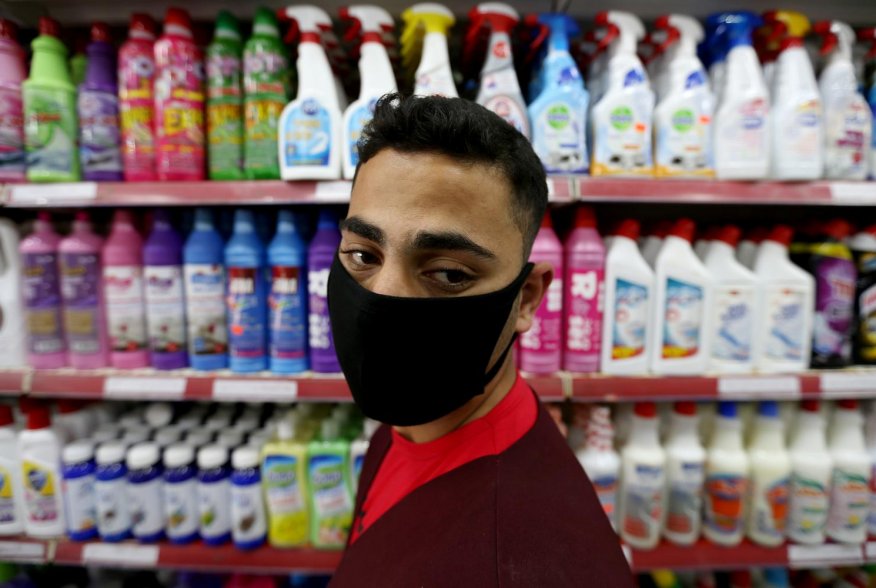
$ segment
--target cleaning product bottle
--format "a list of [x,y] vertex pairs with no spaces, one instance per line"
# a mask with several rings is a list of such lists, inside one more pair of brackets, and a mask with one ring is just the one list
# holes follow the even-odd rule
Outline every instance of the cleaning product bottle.
[[726,50],[726,73],[715,114],[713,135],[716,176],[720,179],[751,180],[766,178],[770,163],[770,127],[768,91],[761,67],[752,45],[752,31],[763,23],[758,15],[748,12],[735,12],[716,15],[720,25],[714,42],[723,45]]
[[199,449],[197,457],[199,471],[197,491],[199,506],[200,535],[205,544],[209,546],[218,546],[230,541],[231,535],[230,498],[231,488],[228,450],[223,446],[217,444],[204,446]]
[[208,177],[212,180],[243,180],[243,129],[244,125],[242,75],[242,43],[237,20],[230,12],[222,10],[217,16],[213,42],[208,47],[206,52],[207,104]]
[[175,544],[186,544],[198,539],[200,526],[198,492],[198,468],[196,462],[196,451],[200,445],[190,441],[174,444],[165,449],[163,455],[163,506],[166,523],[166,530],[169,541]]
[[711,323],[711,354],[708,364],[709,370],[721,373],[746,373],[751,371],[755,361],[752,351],[755,322],[761,314],[757,305],[760,301],[759,282],[753,273],[736,260],[734,251],[740,235],[738,227],[728,224],[717,232],[705,257],[704,264],[714,277],[714,304],[708,311],[712,314]]
[[353,20],[362,32],[359,63],[360,83],[359,97],[348,106],[344,113],[343,122],[343,175],[345,179],[353,179],[359,161],[357,144],[363,128],[372,117],[376,101],[385,94],[397,91],[397,85],[392,65],[384,45],[384,32],[393,28],[393,20],[390,14],[378,6],[357,5],[341,9],[340,15],[343,20]]
[[671,228],[673,223],[670,221],[659,221],[651,227],[649,232],[642,241],[640,249],[641,254],[644,259],[652,269],[655,267],[656,261],[663,243]]
[[830,506],[826,530],[827,537],[841,543],[861,544],[866,540],[868,528],[869,502],[869,487],[872,475],[869,456],[865,444],[862,418],[858,408],[858,401],[854,399],[844,399],[838,401],[835,407],[829,433],[829,449],[833,459],[833,470]]
[[824,137],[825,177],[829,179],[862,180],[867,178],[869,162],[867,154],[871,144],[872,126],[872,114],[866,101],[859,91],[852,56],[852,50],[855,40],[854,31],[846,24],[839,21],[821,21],[814,26],[813,31],[823,38],[821,53],[827,61],[819,77],[819,85],[824,107]]
[[308,312],[308,329],[311,369],[318,373],[341,373],[334,346],[327,301],[327,289],[329,273],[341,240],[337,219],[333,212],[324,208],[320,213],[316,232],[309,246],[307,262]]
[[814,302],[814,280],[808,273],[791,262],[787,254],[793,231],[785,225],[777,225],[759,247],[753,271],[762,284],[760,309],[762,317],[755,322],[754,348],[755,368],[759,371],[769,373],[798,372],[808,368],[810,355]]
[[25,519],[24,492],[18,455],[16,428],[11,407],[7,405],[0,405],[0,536],[20,535],[24,530]]
[[528,110],[531,123],[531,134],[533,149],[543,163],[546,173],[586,173],[589,169],[586,140],[586,129],[589,98],[579,71],[569,51],[569,37],[578,34],[577,24],[566,14],[541,14],[537,22],[549,28],[548,51],[542,67],[544,82],[544,88],[530,104]]
[[712,309],[714,293],[714,281],[710,272],[695,255],[691,247],[695,226],[690,219],[679,219],[666,238],[656,261],[656,283],[654,313],[654,327],[651,331],[651,342],[654,352],[651,356],[651,370],[659,374],[687,374],[698,375],[704,372],[711,356]]
[[865,439],[867,451],[870,459],[871,469],[871,476],[869,486],[869,496],[870,506],[868,520],[868,537],[876,536],[876,481],[874,481],[874,474],[876,474],[876,407],[872,401],[869,404],[865,426]]
[[739,418],[736,403],[723,401],[719,405],[711,440],[708,448],[706,460],[705,499],[703,534],[706,538],[717,545],[734,546],[739,544],[744,534],[745,500],[749,485],[749,457],[743,448],[742,437],[742,424]]
[[276,440],[269,441],[262,450],[262,477],[268,516],[268,539],[271,546],[282,548],[299,547],[307,545],[310,531],[309,514],[306,499],[308,495],[307,486],[307,448],[296,437],[295,426],[285,417],[278,422]]
[[49,410],[43,406],[34,406],[27,414],[27,426],[18,436],[18,453],[24,490],[25,516],[25,532],[32,537],[57,537],[63,534],[66,528],[63,508],[61,466],[61,447],[57,436],[52,428]]
[[620,457],[613,447],[614,429],[611,419],[610,410],[607,406],[594,405],[590,409],[586,429],[586,445],[576,453],[578,460],[584,469],[593,486],[602,507],[612,526],[617,530],[618,516],[618,505],[617,498],[621,465]]
[[22,266],[23,300],[26,317],[28,365],[35,368],[57,368],[65,366],[67,360],[64,339],[58,261],[58,249],[61,238],[52,228],[49,212],[41,211],[34,223],[33,232],[20,242],[19,251]]
[[598,13],[596,20],[597,26],[613,25],[618,31],[618,35],[608,48],[608,56],[605,92],[593,108],[590,116],[593,141],[591,172],[593,176],[612,175],[651,175],[653,171],[652,148],[652,121],[655,99],[644,68],[636,52],[636,44],[644,37],[645,31],[642,21],[631,13],[616,11],[607,11]]
[[675,402],[671,418],[669,433],[665,446],[667,459],[668,502],[665,527],[662,535],[673,543],[680,545],[691,545],[699,538],[702,522],[703,490],[705,475],[706,452],[699,440],[697,408],[693,402]]
[[555,273],[554,278],[533,318],[532,326],[520,339],[519,363],[522,371],[537,374],[548,374],[558,372],[561,366],[562,346],[562,299],[564,290],[563,285],[563,248],[553,229],[550,214],[548,211],[544,216],[530,255],[530,261],[534,263],[545,262],[553,266]]
[[234,233],[225,248],[225,263],[227,270],[227,311],[228,315],[230,368],[236,372],[249,372],[260,371],[267,368],[266,321],[265,249],[256,233],[254,215],[250,210],[237,209],[234,218]]
[[189,364],[197,370],[217,370],[227,366],[228,341],[225,296],[224,240],[215,228],[210,210],[200,208],[195,211],[194,226],[184,245],[183,254]]
[[95,480],[94,446],[90,441],[78,441],[64,446],[62,453],[62,465],[63,493],[65,508],[65,518],[67,525],[67,534],[72,541],[84,541],[98,537],[94,484]]
[[420,54],[419,63],[414,76],[414,94],[422,96],[431,95],[440,95],[448,97],[458,97],[450,64],[447,39],[449,29],[456,23],[453,13],[443,5],[435,3],[419,3],[411,6],[401,14],[405,25],[401,40],[403,56],[407,59],[410,55]]
[[254,17],[253,32],[244,49],[245,140],[244,149],[244,168],[246,176],[251,179],[280,179],[277,145],[279,120],[289,98],[289,67],[286,56],[286,51],[280,38],[276,17],[271,10],[259,7]]
[[231,497],[231,515],[232,535],[235,546],[239,549],[246,550],[254,549],[264,544],[267,532],[267,523],[261,482],[259,450],[252,447],[241,446],[232,452]]
[[833,469],[832,458],[827,449],[825,434],[826,425],[817,400],[806,399],[802,401],[789,447],[791,466],[790,506],[788,516],[787,535],[789,539],[797,543],[808,544],[824,543],[829,504],[829,492]]
[[131,17],[128,38],[119,50],[118,60],[119,96],[119,106],[121,117],[121,148],[125,181],[153,181],[157,178],[155,164],[156,153],[155,134],[154,86],[155,64],[154,44],[156,35],[156,24],[150,15],[135,12]]
[[654,169],[656,177],[690,177],[709,178],[714,177],[714,166],[712,133],[715,99],[708,82],[708,76],[696,53],[696,45],[703,40],[704,33],[701,24],[691,17],[678,14],[659,17],[654,26],[672,32],[678,38],[667,47],[664,67],[666,90],[660,98],[654,110]]
[[95,455],[96,466],[95,475],[95,488],[97,523],[98,532],[103,542],[118,542],[130,538],[131,517],[125,494],[127,469],[125,461],[126,446],[117,440],[100,444]]
[[89,41],[89,37],[79,31],[74,38],[74,50],[68,61],[71,80],[77,88],[85,81],[88,64],[87,48]]
[[341,437],[338,422],[328,418],[322,422],[319,437],[310,442],[307,449],[308,469],[309,506],[311,514],[311,545],[316,548],[341,549],[346,543],[353,517],[353,503],[349,477],[349,442]]
[[749,230],[739,242],[736,252],[736,259],[745,267],[753,271],[755,262],[759,247],[769,233],[767,229],[763,227],[758,227]]
[[188,366],[184,290],[182,239],[171,223],[166,209],[155,209],[152,230],[142,249],[143,254],[146,312],[151,366],[161,370],[176,369]]
[[96,426],[91,411],[86,409],[85,401],[69,398],[62,398],[57,400],[57,412],[54,419],[54,426],[59,435],[59,438],[71,441],[77,441],[87,439]]
[[121,150],[121,142],[116,61],[108,25],[102,22],[94,22],[91,27],[91,43],[87,46],[88,65],[84,82],[79,88],[77,106],[79,122],[79,154],[83,179],[94,181],[121,181],[123,177]]
[[61,288],[63,303],[64,325],[69,365],[79,369],[99,368],[108,365],[108,342],[106,322],[104,312],[104,291],[102,281],[102,269],[101,252],[104,240],[93,232],[87,213],[81,211],[76,214],[72,233],[61,241],[58,248],[60,260]]
[[133,523],[132,528],[133,536],[142,543],[153,543],[163,538],[165,534],[165,524],[164,510],[162,502],[163,492],[161,455],[157,444],[141,441],[131,447],[126,455],[127,475],[127,499]]
[[111,349],[111,363],[114,368],[133,369],[149,366],[143,280],[142,240],[133,222],[133,216],[130,210],[116,210],[114,217],[111,232],[104,244],[102,252],[104,294]]
[[314,6],[301,5],[284,9],[283,14],[296,22],[301,35],[298,51],[297,71],[299,80],[297,97],[285,106],[280,117],[278,149],[281,177],[285,180],[308,179],[338,179],[341,175],[341,130],[342,118],[337,90],[333,79],[330,65],[321,41],[319,22],[329,18],[323,10]]
[[596,220],[592,207],[580,206],[576,212],[574,227],[565,241],[564,312],[564,325],[565,341],[563,347],[563,370],[581,373],[598,372],[600,363],[604,297],[606,249],[596,228]]
[[853,344],[853,356],[855,364],[871,364],[876,363],[876,225],[872,225],[858,233],[848,242],[856,265],[857,275],[855,298],[855,322]]
[[370,441],[380,424],[379,422],[369,419],[365,419],[363,430],[361,434],[352,441],[350,451],[350,471],[351,491],[354,499],[358,491],[358,483],[360,478],[364,460],[370,445]]
[[25,149],[22,98],[22,83],[26,77],[25,54],[17,42],[17,28],[11,20],[0,19],[0,123],[0,181],[7,182],[24,181],[26,172]]
[[861,40],[869,43],[869,49],[865,57],[867,64],[865,71],[870,73],[863,81],[865,88],[866,97],[870,107],[874,125],[871,131],[871,142],[869,168],[869,179],[876,179],[876,26],[863,29],[859,29],[858,33]]
[[307,370],[309,366],[307,351],[307,310],[306,257],[307,247],[297,230],[292,212],[288,210],[279,210],[276,233],[268,249],[268,263],[271,274],[268,297],[269,319],[270,367],[274,373],[297,373]]
[[790,478],[792,471],[791,462],[784,444],[784,426],[779,414],[778,402],[773,401],[762,401],[759,406],[757,419],[754,424],[753,436],[748,448],[750,464],[750,490],[746,532],[749,539],[755,543],[770,547],[781,545],[784,540],[788,519]]
[[39,35],[31,44],[33,54],[29,78],[22,83],[25,141],[27,156],[27,179],[32,182],[75,181],[80,180],[80,164],[76,146],[79,127],[76,112],[76,89],[71,80],[66,61],[67,49],[59,39],[60,28],[57,22],[48,17],[40,17]]
[[194,42],[189,14],[180,8],[168,8],[165,18],[164,33],[155,44],[155,91],[156,165],[158,179],[164,181],[198,181],[204,179],[205,139],[204,116],[204,68],[202,52]]

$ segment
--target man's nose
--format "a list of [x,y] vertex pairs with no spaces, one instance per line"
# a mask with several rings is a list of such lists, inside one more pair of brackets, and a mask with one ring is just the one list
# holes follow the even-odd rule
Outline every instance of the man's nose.
[[381,267],[377,274],[372,276],[367,285],[368,289],[377,294],[401,297],[415,297],[421,295],[417,288],[415,277],[412,272],[401,263],[385,262]]

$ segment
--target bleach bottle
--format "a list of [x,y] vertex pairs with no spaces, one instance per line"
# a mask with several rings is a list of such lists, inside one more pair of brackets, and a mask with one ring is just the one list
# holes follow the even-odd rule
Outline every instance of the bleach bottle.
[[743,447],[742,423],[739,418],[736,403],[723,401],[719,405],[711,440],[707,451],[706,464],[705,499],[703,535],[716,545],[733,546],[740,544],[744,533],[745,503],[749,485],[749,458]]
[[5,19],[0,19],[0,123],[0,181],[7,182],[23,181],[25,177],[25,159],[22,93],[22,83],[26,76],[25,53],[16,41],[17,28],[13,22]]
[[584,469],[593,486],[602,508],[613,527],[617,530],[617,498],[621,465],[620,457],[613,447],[614,429],[611,419],[610,409],[606,406],[593,405],[590,409],[586,429],[586,445],[576,452],[576,457]]
[[562,346],[562,305],[564,289],[563,284],[563,248],[553,229],[550,213],[546,212],[534,243],[530,258],[531,263],[547,262],[553,266],[555,273],[554,278],[534,316],[531,328],[520,337],[519,364],[522,371],[535,374],[549,374],[557,372],[561,368]]
[[25,516],[24,520],[26,534],[31,537],[60,537],[66,530],[62,492],[61,457],[62,447],[57,435],[52,428],[49,408],[41,406],[35,406],[27,414],[27,424],[25,429],[19,433],[17,446],[24,490]]
[[826,533],[829,538],[841,543],[860,544],[866,541],[868,528],[869,502],[869,489],[872,473],[863,433],[863,421],[856,399],[845,399],[837,401],[831,423],[828,443],[834,466],[831,487],[831,498]]
[[749,452],[751,486],[746,531],[748,538],[757,544],[769,547],[776,547],[784,542],[788,519],[790,484],[792,469],[790,458],[785,448],[783,423],[779,413],[778,403],[774,401],[762,401],[758,409],[758,416],[753,425],[753,436],[748,448]]
[[254,214],[248,210],[239,209],[235,211],[233,233],[225,248],[225,263],[227,270],[227,305],[229,336],[229,367],[236,372],[255,372],[268,368],[266,328],[267,322],[265,268],[266,263],[264,246],[256,233]]
[[270,268],[270,282],[268,290],[270,362],[270,370],[275,373],[298,373],[309,369],[307,350],[307,303],[306,266],[307,246],[297,230],[293,214],[288,210],[279,210],[276,233],[268,248],[268,264]]
[[873,120],[873,128],[871,132],[871,142],[869,166],[869,179],[876,179],[876,27],[858,30],[860,39],[871,44],[865,57],[868,61],[867,71],[869,71],[868,79],[863,79],[866,97],[870,107]]
[[19,255],[19,237],[18,228],[10,219],[0,219],[0,317],[4,318],[0,324],[0,367],[22,367],[25,362],[25,349],[26,329],[24,321],[24,306],[22,300],[22,267]]
[[662,535],[669,541],[678,545],[692,545],[699,537],[701,529],[706,452],[699,440],[697,406],[692,401],[675,402],[673,409],[668,437],[665,446],[667,457],[668,502],[665,527]]
[[17,433],[12,408],[4,404],[0,408],[0,513],[3,517],[0,521],[0,536],[20,535],[24,530],[25,516],[24,495],[21,466],[18,458],[17,441]]
[[213,218],[209,210],[200,208],[195,211],[194,226],[183,247],[183,265],[187,326],[188,357],[190,366],[199,370],[217,370],[227,367],[228,336],[225,299],[224,240],[213,224]]
[[153,89],[155,70],[154,44],[156,35],[156,26],[154,21],[149,15],[137,13],[131,16],[128,39],[120,48],[118,57],[119,103],[121,122],[122,155],[125,181],[152,181],[156,180],[155,159],[155,110]]
[[206,54],[207,98],[208,170],[210,180],[243,180],[243,124],[242,53],[243,49],[237,19],[228,11],[221,11],[217,17],[213,42],[208,46]]
[[418,3],[405,10],[401,15],[406,26],[401,38],[403,58],[405,62],[412,61],[416,62],[416,57],[411,57],[419,48],[421,52],[418,66],[414,74],[414,94],[419,96],[436,95],[451,97],[458,96],[450,64],[447,39],[449,29],[456,23],[453,13],[443,5],[435,3]]
[[327,300],[327,289],[329,273],[341,242],[337,218],[331,210],[323,209],[320,213],[316,232],[309,246],[307,262],[308,310],[308,328],[311,368],[315,373],[341,373],[334,346]]
[[825,433],[826,426],[824,418],[821,414],[819,400],[802,400],[793,433],[789,445],[791,468],[790,504],[788,516],[787,537],[796,543],[807,544],[819,544],[825,541],[825,529],[828,515],[830,486],[833,470],[832,458],[827,449]]

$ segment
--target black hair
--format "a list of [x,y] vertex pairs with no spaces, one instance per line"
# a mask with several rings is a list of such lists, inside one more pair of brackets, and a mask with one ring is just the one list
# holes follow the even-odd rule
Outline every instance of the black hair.
[[464,163],[482,164],[496,168],[505,176],[512,188],[511,199],[512,218],[523,235],[524,255],[528,257],[546,209],[548,200],[546,178],[543,166],[528,140],[512,126],[496,114],[480,105],[464,99],[435,96],[403,96],[397,93],[386,94],[377,102],[372,120],[366,125],[358,142],[359,167],[385,149],[391,149],[406,153],[427,152],[443,154]]

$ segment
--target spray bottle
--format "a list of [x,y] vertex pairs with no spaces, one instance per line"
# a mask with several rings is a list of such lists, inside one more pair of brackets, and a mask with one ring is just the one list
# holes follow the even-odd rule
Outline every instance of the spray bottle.
[[22,98],[22,83],[26,76],[25,56],[16,39],[17,29],[12,21],[1,19],[0,24],[0,181],[7,182],[23,181],[25,177],[25,161]]
[[442,5],[435,3],[418,3],[405,10],[402,14],[405,27],[400,40],[405,63],[412,63],[419,59],[419,64],[415,71],[414,95],[440,95],[450,97],[458,96],[451,69],[447,41],[448,30],[456,23],[452,12]]
[[563,248],[553,229],[550,213],[546,212],[534,243],[530,259],[532,263],[545,262],[550,263],[554,268],[556,273],[541,304],[535,312],[531,328],[521,336],[519,358],[521,370],[528,373],[549,374],[559,371],[561,366],[562,344],[562,332],[563,264]]
[[565,267],[563,309],[565,341],[563,347],[563,370],[581,373],[599,372],[604,298],[606,249],[596,228],[596,220],[592,207],[580,206],[576,212],[575,224],[565,243]]
[[270,370],[275,373],[299,373],[309,368],[307,352],[307,323],[306,244],[297,230],[294,218],[290,210],[279,210],[276,233],[268,249],[268,264],[270,268],[270,282],[268,290],[270,362]]
[[207,104],[208,177],[212,180],[234,180],[243,179],[243,90],[241,84],[242,56],[242,46],[238,23],[235,17],[225,10],[217,15],[214,37],[206,52]]
[[131,16],[128,40],[122,46],[119,51],[119,105],[121,118],[122,154],[125,181],[152,181],[156,180],[155,163],[154,96],[153,91],[155,68],[154,47],[156,28],[155,22],[149,15],[136,13]]
[[225,247],[225,264],[227,268],[227,292],[230,368],[236,372],[252,372],[264,370],[267,366],[265,267],[266,262],[264,246],[256,233],[254,216],[251,211],[239,209],[235,211],[233,235]]

